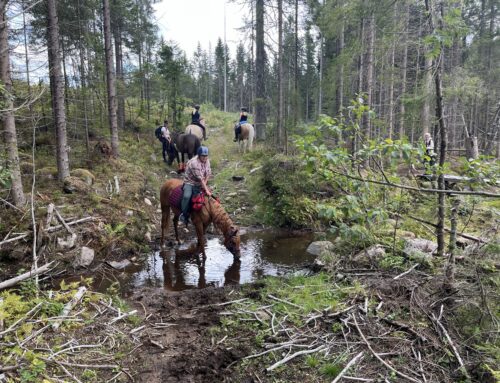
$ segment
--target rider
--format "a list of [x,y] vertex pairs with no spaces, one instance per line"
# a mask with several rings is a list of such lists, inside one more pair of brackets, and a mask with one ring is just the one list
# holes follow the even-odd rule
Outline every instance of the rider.
[[196,125],[202,128],[203,134],[203,139],[206,140],[207,140],[206,134],[206,130],[205,126],[201,123],[201,117],[199,111],[200,107],[199,105],[195,105],[193,110],[191,114],[191,123]]
[[187,225],[189,218],[189,208],[192,195],[203,191],[207,196],[211,196],[211,192],[207,185],[208,180],[211,175],[211,168],[208,156],[209,152],[207,146],[200,146],[196,156],[187,162],[184,176],[183,195],[181,206],[182,213],[179,218]]
[[424,136],[425,152],[427,157],[425,161],[424,159],[424,164],[428,163],[430,167],[434,166],[436,157],[434,142],[430,133],[426,132],[425,131]]
[[243,107],[242,106],[240,114],[240,118],[238,122],[235,127],[235,137],[233,141],[236,142],[238,141],[239,136],[241,133],[241,125],[242,125],[248,122],[248,112],[247,108]]
[[164,123],[161,129],[161,134],[162,150],[162,154],[164,162],[167,162],[166,155],[166,154],[169,150],[171,142],[171,137],[170,132],[168,128],[168,120],[164,120]]

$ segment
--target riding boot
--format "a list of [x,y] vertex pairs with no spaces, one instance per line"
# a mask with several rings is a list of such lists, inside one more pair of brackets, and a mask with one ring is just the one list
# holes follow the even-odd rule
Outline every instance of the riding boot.
[[234,139],[232,140],[235,142],[237,142],[239,138],[239,134],[236,134]]

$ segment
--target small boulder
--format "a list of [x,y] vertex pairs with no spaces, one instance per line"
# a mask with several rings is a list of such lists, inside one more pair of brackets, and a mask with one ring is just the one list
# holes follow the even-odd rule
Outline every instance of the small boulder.
[[69,235],[65,238],[57,237],[57,244],[59,249],[70,249],[74,247],[76,242],[77,236],[74,232],[73,234]]
[[91,186],[95,181],[95,177],[89,170],[80,168],[79,169],[75,169],[70,172],[70,175],[74,177],[78,178],[83,181],[88,185]]
[[417,250],[426,253],[433,253],[437,248],[437,244],[432,241],[426,239],[418,238],[409,238],[405,240],[405,251]]
[[368,267],[372,265],[377,265],[378,263],[386,254],[385,249],[382,245],[379,244],[368,247],[370,248],[365,249],[358,253],[353,257],[353,261],[356,265],[360,266],[364,266]]
[[120,270],[124,269],[129,266],[133,264],[132,263],[130,260],[126,259],[125,260],[119,261],[110,261],[106,262],[108,265],[116,269]]
[[145,240],[149,242],[151,242],[151,234],[148,230],[145,234]]
[[90,265],[93,261],[95,255],[95,251],[91,248],[85,247],[85,246],[81,248],[80,254],[77,255],[74,260],[73,265],[75,268],[82,267],[86,267]]
[[80,179],[76,177],[72,176],[69,176],[64,179],[63,190],[64,192],[68,194],[77,193],[88,193],[90,189],[88,184]]
[[127,210],[126,212],[126,216],[133,216],[134,212],[131,210]]
[[149,206],[152,206],[152,203],[150,199],[146,198],[144,198],[144,203]]
[[307,249],[306,248],[306,252],[313,255],[318,256],[324,253],[333,252],[335,248],[332,242],[328,241],[317,241],[310,243]]

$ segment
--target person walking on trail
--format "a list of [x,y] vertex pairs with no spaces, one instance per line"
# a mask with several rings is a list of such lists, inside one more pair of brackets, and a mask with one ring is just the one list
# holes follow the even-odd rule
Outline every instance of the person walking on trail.
[[191,196],[203,192],[208,196],[213,195],[207,185],[209,179],[212,173],[210,163],[208,156],[209,152],[207,146],[200,146],[198,149],[197,155],[187,162],[184,175],[183,194],[181,205],[182,213],[179,218],[187,225],[189,220],[189,212]]
[[424,165],[429,165],[430,167],[434,166],[435,162],[436,154],[434,150],[434,142],[430,133],[426,132],[425,131],[424,136],[425,154]]
[[238,122],[235,126],[234,131],[235,129],[235,137],[232,141],[237,142],[240,134],[241,134],[241,125],[242,125],[248,122],[248,112],[247,108],[243,107],[242,106],[240,114],[240,118]]
[[202,129],[203,133],[203,139],[207,141],[206,130],[205,125],[201,122],[202,120],[201,116],[199,111],[200,107],[199,105],[195,105],[193,110],[191,114],[191,123],[198,126]]
[[168,128],[168,120],[164,120],[164,124],[161,128],[161,134],[162,150],[162,154],[164,162],[168,162],[166,156],[167,154],[170,150],[170,146],[172,143],[171,136],[170,132]]

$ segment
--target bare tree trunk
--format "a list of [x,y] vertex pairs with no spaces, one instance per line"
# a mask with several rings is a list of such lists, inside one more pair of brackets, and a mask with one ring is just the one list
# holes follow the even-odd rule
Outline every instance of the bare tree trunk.
[[421,121],[421,125],[423,128],[423,132],[429,132],[431,124],[430,104],[431,98],[431,94],[432,76],[433,62],[432,58],[426,55],[425,60],[424,75],[423,92],[424,102],[422,108]]
[[[25,6],[25,2],[23,0],[22,4],[23,8],[23,27],[24,47],[25,55],[26,75],[26,79],[28,90],[28,97],[31,98],[30,73],[29,66],[28,44],[27,33],[26,21],[25,18],[25,14],[26,12],[24,10]],[[28,107],[29,107],[30,112],[32,112],[32,104],[30,103]]]
[[[344,64],[342,62],[340,66],[338,78],[337,99],[337,113],[339,113],[343,110],[344,88]],[[340,32],[339,41],[338,51],[339,50],[338,54],[339,56],[343,53],[345,42],[344,37],[345,39],[345,23],[343,19]]]
[[12,184],[11,188],[14,205],[18,207],[24,205],[26,201],[23,189],[19,161],[16,130],[14,114],[14,107],[11,95],[12,93],[12,83],[10,75],[10,66],[8,36],[8,21],[6,14],[7,0],[0,0],[0,78],[6,88],[1,94],[3,108],[2,119],[7,152],[7,168],[10,172],[10,176]]
[[[293,106],[294,126],[297,124],[299,112],[299,91],[298,86],[299,80],[298,82],[299,74],[299,65],[298,60],[299,52],[298,19],[299,15],[298,6],[299,0],[295,0],[295,35],[294,33],[295,41],[294,64],[294,96],[293,94],[294,99]],[[281,2],[283,0],[278,0]]]
[[115,49],[116,72],[117,84],[117,124],[119,129],[124,129],[125,114],[124,89],[123,57],[122,50],[122,41],[120,20],[114,31]]
[[[394,133],[394,82],[395,60],[395,54],[396,44],[394,39],[391,46],[390,67],[390,71],[389,98],[388,116],[389,132],[389,138],[393,139],[392,138]],[[398,4],[394,3],[394,19],[398,19],[397,5]]]
[[[440,49],[440,53],[436,63],[437,66],[434,77],[436,97],[436,116],[440,132],[440,142],[439,165],[442,170],[446,159],[447,133],[443,110],[442,87],[441,78],[442,62],[441,57],[443,53],[444,46],[441,44]],[[444,234],[445,206],[445,199],[446,195],[443,193],[438,193],[438,220],[436,228],[436,233],[438,245],[437,252],[438,256],[443,256],[445,247]],[[433,11],[430,2],[432,0],[425,0],[426,9],[429,15],[429,22],[432,34],[435,30],[433,18]],[[441,190],[445,190],[444,175],[441,171],[438,177],[438,188]]]
[[257,140],[265,140],[266,136],[266,124],[267,120],[266,111],[265,73],[265,57],[264,34],[264,0],[256,0],[256,62],[255,66],[256,76],[255,123]]
[[278,0],[278,35],[279,33],[278,40],[278,111],[276,133],[276,143],[279,148],[282,144],[283,128],[283,110],[284,106],[283,93],[283,7],[282,9],[283,2],[282,0]]
[[70,175],[69,168],[69,162],[67,141],[65,103],[64,80],[61,68],[61,61],[59,41],[59,28],[56,3],[56,0],[47,0],[48,14],[48,34],[47,38],[48,44],[48,54],[50,78],[53,115],[56,133],[57,143],[57,155],[58,177],[61,181]]
[[103,0],[104,33],[105,47],[106,71],[107,85],[109,122],[111,134],[111,139],[112,153],[114,157],[118,157],[119,151],[118,131],[117,118],[116,93],[114,73],[112,52],[111,39],[110,14],[109,0]]
[[[367,32],[368,40],[367,44],[366,65],[366,83],[367,105],[370,109],[374,106],[372,105],[373,101],[374,75],[374,56],[375,34],[375,18],[373,9],[371,9],[367,24]],[[363,124],[363,134],[365,140],[370,139],[371,135],[371,120],[366,112],[363,117],[362,126]]]
[[403,48],[402,75],[401,83],[400,106],[399,131],[399,139],[402,140],[405,134],[405,101],[407,76],[408,54],[408,42],[407,35],[409,28],[409,3],[408,3],[405,10],[404,15],[404,21],[403,42],[402,40]]

